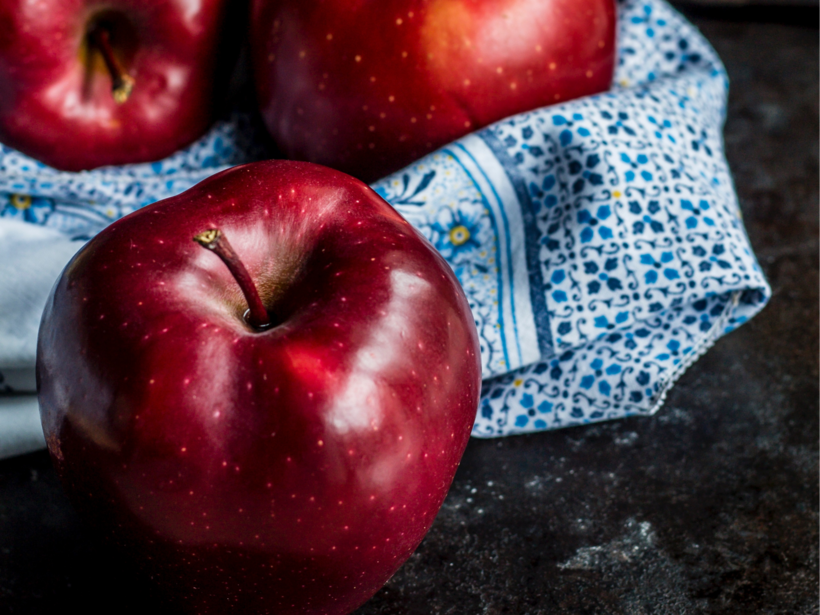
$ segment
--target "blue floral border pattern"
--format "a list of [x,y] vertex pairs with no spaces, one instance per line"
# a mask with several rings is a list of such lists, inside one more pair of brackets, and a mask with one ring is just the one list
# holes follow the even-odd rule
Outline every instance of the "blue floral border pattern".
[[620,4],[619,61],[611,92],[511,117],[450,145],[374,186],[442,252],[461,281],[472,307],[481,340],[484,384],[473,436],[488,437],[530,432],[657,411],[677,377],[719,338],[760,311],[771,293],[745,234],[721,139],[728,83],[721,62],[703,37],[668,5],[658,0],[627,1]]
[[88,239],[112,222],[143,206],[180,193],[213,174],[232,166],[264,157],[264,145],[255,137],[256,131],[247,115],[236,113],[227,120],[218,123],[198,141],[170,157],[156,162],[104,168],[81,173],[61,172],[0,143],[0,218],[7,217],[54,228],[75,239]]
[[518,207],[509,207],[513,203],[518,203],[515,188],[502,167],[490,164],[495,158],[484,140],[475,136],[469,136],[420,161],[410,169],[374,184],[375,190],[396,208],[437,248],[454,270],[466,293],[479,332],[483,378],[502,374],[538,361],[543,354],[536,331],[538,316],[546,317],[546,310],[533,310],[538,303],[532,300],[530,289],[541,288],[540,269],[528,265],[524,248],[527,243],[524,236],[532,226],[524,217],[525,213]]
[[[724,69],[708,42],[663,0],[625,0],[619,3],[618,64],[610,92],[511,117],[451,144],[372,186],[399,210],[446,258],[465,289],[480,336],[484,385],[473,435],[487,438],[655,412],[677,377],[719,338],[759,312],[771,294],[746,236],[721,141],[728,84]],[[180,192],[224,168],[264,157],[257,130],[246,116],[236,113],[188,148],[162,161],[75,173],[59,172],[0,144],[0,215],[58,229],[71,238],[89,238],[113,221],[145,205]]]

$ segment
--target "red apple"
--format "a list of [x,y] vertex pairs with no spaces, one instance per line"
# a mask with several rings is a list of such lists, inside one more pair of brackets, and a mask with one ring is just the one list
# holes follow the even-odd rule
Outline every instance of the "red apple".
[[269,131],[288,157],[331,165],[369,182],[394,171],[450,141],[510,115],[609,89],[614,69],[616,12],[614,0],[381,0],[377,1],[317,0],[251,0],[251,47],[260,107]]
[[58,169],[76,171],[106,165],[142,162],[164,158],[203,134],[215,118],[220,87],[224,89],[236,45],[229,37],[234,35],[228,0],[37,0],[0,0],[0,141]]
[[[445,496],[471,432],[480,392],[479,344],[471,312],[454,274],[426,240],[366,185],[342,173],[307,163],[274,161],[236,167],[212,177],[184,193],[131,214],[100,233],[69,263],[48,301],[40,331],[37,368],[43,426],[56,468],[76,504],[110,539],[136,553],[172,597],[194,613],[347,614],[375,593],[410,555],[429,528]],[[261,323],[243,316],[249,303],[224,262],[191,240],[216,237],[218,228],[236,249],[232,267],[262,298]]]

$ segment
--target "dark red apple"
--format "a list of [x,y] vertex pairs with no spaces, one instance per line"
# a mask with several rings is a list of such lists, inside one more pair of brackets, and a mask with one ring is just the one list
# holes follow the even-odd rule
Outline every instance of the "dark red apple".
[[616,12],[613,0],[265,0],[251,0],[251,45],[259,103],[268,129],[287,156],[330,165],[370,182],[402,167],[442,145],[509,115],[609,89],[614,69]]
[[200,137],[215,119],[219,96],[225,85],[238,44],[230,38],[235,35],[229,0],[0,0],[0,141],[58,169],[75,171],[107,165],[150,161],[162,158]]
[[[379,589],[414,550],[428,530],[448,490],[472,429],[480,390],[479,345],[471,312],[453,272],[427,241],[366,185],[342,173],[307,163],[274,161],[237,167],[214,176],[182,194],[142,209],[113,224],[86,245],[65,269],[48,302],[40,330],[37,367],[42,420],[51,455],[66,488],[81,511],[112,540],[135,554],[174,599],[194,613],[342,614],[350,612]],[[213,248],[217,228],[233,248],[264,304],[258,321],[244,316],[248,305],[238,284],[220,258],[191,241],[193,237]]]

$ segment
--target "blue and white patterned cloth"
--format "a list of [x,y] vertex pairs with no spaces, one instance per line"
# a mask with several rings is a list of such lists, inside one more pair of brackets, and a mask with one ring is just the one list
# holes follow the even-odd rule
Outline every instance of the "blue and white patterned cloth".
[[[514,116],[448,145],[372,186],[432,242],[453,267],[471,303],[481,342],[484,387],[473,435],[486,438],[656,412],[675,379],[717,339],[760,311],[771,293],[745,234],[722,143],[728,82],[720,60],[701,34],[662,0],[626,0],[619,5],[618,64],[611,92]],[[148,203],[176,194],[219,170],[263,155],[248,119],[238,114],[183,151],[158,163],[107,168],[79,174],[58,172],[0,145],[0,236],[4,221],[17,218],[69,243],[71,239],[85,240],[116,219]],[[30,382],[35,333],[5,322],[8,310],[0,296],[0,370],[8,382]],[[25,249],[0,253],[0,285],[13,278]],[[4,333],[16,338],[15,345],[5,343]],[[43,303],[55,273],[41,293]],[[19,234],[6,226],[6,237]]]

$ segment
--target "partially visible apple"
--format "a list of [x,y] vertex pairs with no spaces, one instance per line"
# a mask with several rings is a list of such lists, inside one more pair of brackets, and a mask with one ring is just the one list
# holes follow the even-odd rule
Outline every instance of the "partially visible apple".
[[[39,335],[37,369],[43,427],[57,471],[77,506],[108,538],[132,551],[181,607],[194,613],[347,614],[374,594],[410,555],[429,528],[447,492],[471,432],[481,389],[478,335],[465,297],[450,267],[416,231],[366,185],[342,173],[307,163],[274,161],[236,167],[206,180],[182,194],[142,209],[113,224],[88,243],[68,265],[48,301]],[[195,237],[226,259],[231,268],[191,240]],[[219,243],[220,232],[236,250]]]
[[450,141],[510,115],[609,89],[614,69],[616,12],[613,0],[251,0],[251,48],[260,107],[269,131],[288,157],[330,165],[369,182],[394,171]]
[[58,169],[76,171],[107,165],[150,161],[162,158],[200,137],[213,122],[238,46],[229,0],[0,0],[0,141]]

